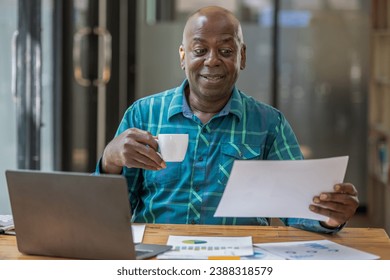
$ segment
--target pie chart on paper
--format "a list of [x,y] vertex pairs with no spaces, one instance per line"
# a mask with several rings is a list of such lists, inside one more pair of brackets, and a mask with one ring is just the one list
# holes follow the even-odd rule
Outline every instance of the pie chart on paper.
[[208,242],[204,240],[203,240],[183,240],[182,243],[187,244],[204,244]]

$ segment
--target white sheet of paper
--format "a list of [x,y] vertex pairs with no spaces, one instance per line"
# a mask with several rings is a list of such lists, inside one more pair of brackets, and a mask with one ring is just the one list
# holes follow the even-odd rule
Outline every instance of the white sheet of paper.
[[158,255],[157,259],[207,259],[211,256],[249,256],[253,255],[252,236],[238,237],[217,237],[195,236],[174,236],[170,235],[166,244],[172,246],[171,250]]
[[327,240],[315,240],[313,241],[289,242],[263,243],[254,244],[254,246],[261,248],[273,254],[278,255],[286,259],[295,260],[363,260],[378,259],[379,256],[362,251]]
[[331,192],[335,184],[343,182],[348,162],[348,156],[330,158],[305,160],[259,161],[235,161],[225,190],[223,194],[214,216],[219,217],[286,217],[304,218],[327,221],[327,217],[315,213],[309,210],[309,206],[312,202],[313,197],[323,192]]
[[135,224],[131,225],[132,229],[133,241],[135,243],[142,243],[143,238],[146,225],[133,225]]

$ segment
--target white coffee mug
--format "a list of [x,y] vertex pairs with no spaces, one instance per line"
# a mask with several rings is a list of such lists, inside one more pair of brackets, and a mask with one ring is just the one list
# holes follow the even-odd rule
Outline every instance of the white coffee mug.
[[186,153],[189,139],[188,134],[159,134],[156,139],[158,143],[159,147],[158,151],[163,160],[167,162],[180,162],[184,160]]

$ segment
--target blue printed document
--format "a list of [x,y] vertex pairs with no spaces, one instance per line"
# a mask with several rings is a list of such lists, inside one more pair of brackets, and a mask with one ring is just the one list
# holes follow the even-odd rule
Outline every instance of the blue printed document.
[[336,243],[328,240],[316,240],[312,241],[287,242],[265,243],[254,244],[254,246],[265,250],[274,255],[278,255],[284,259],[295,260],[364,260],[379,259],[379,256]]

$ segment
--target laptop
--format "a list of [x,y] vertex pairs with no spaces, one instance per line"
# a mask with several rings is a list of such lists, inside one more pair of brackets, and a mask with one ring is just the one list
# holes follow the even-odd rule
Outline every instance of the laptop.
[[170,249],[172,246],[152,244],[134,244],[132,235],[130,219],[131,215],[126,179],[119,175],[105,175],[95,176],[83,173],[59,172],[46,172],[27,170],[6,170],[6,177],[14,222],[18,249],[21,253],[81,259],[143,259],[150,258]]

